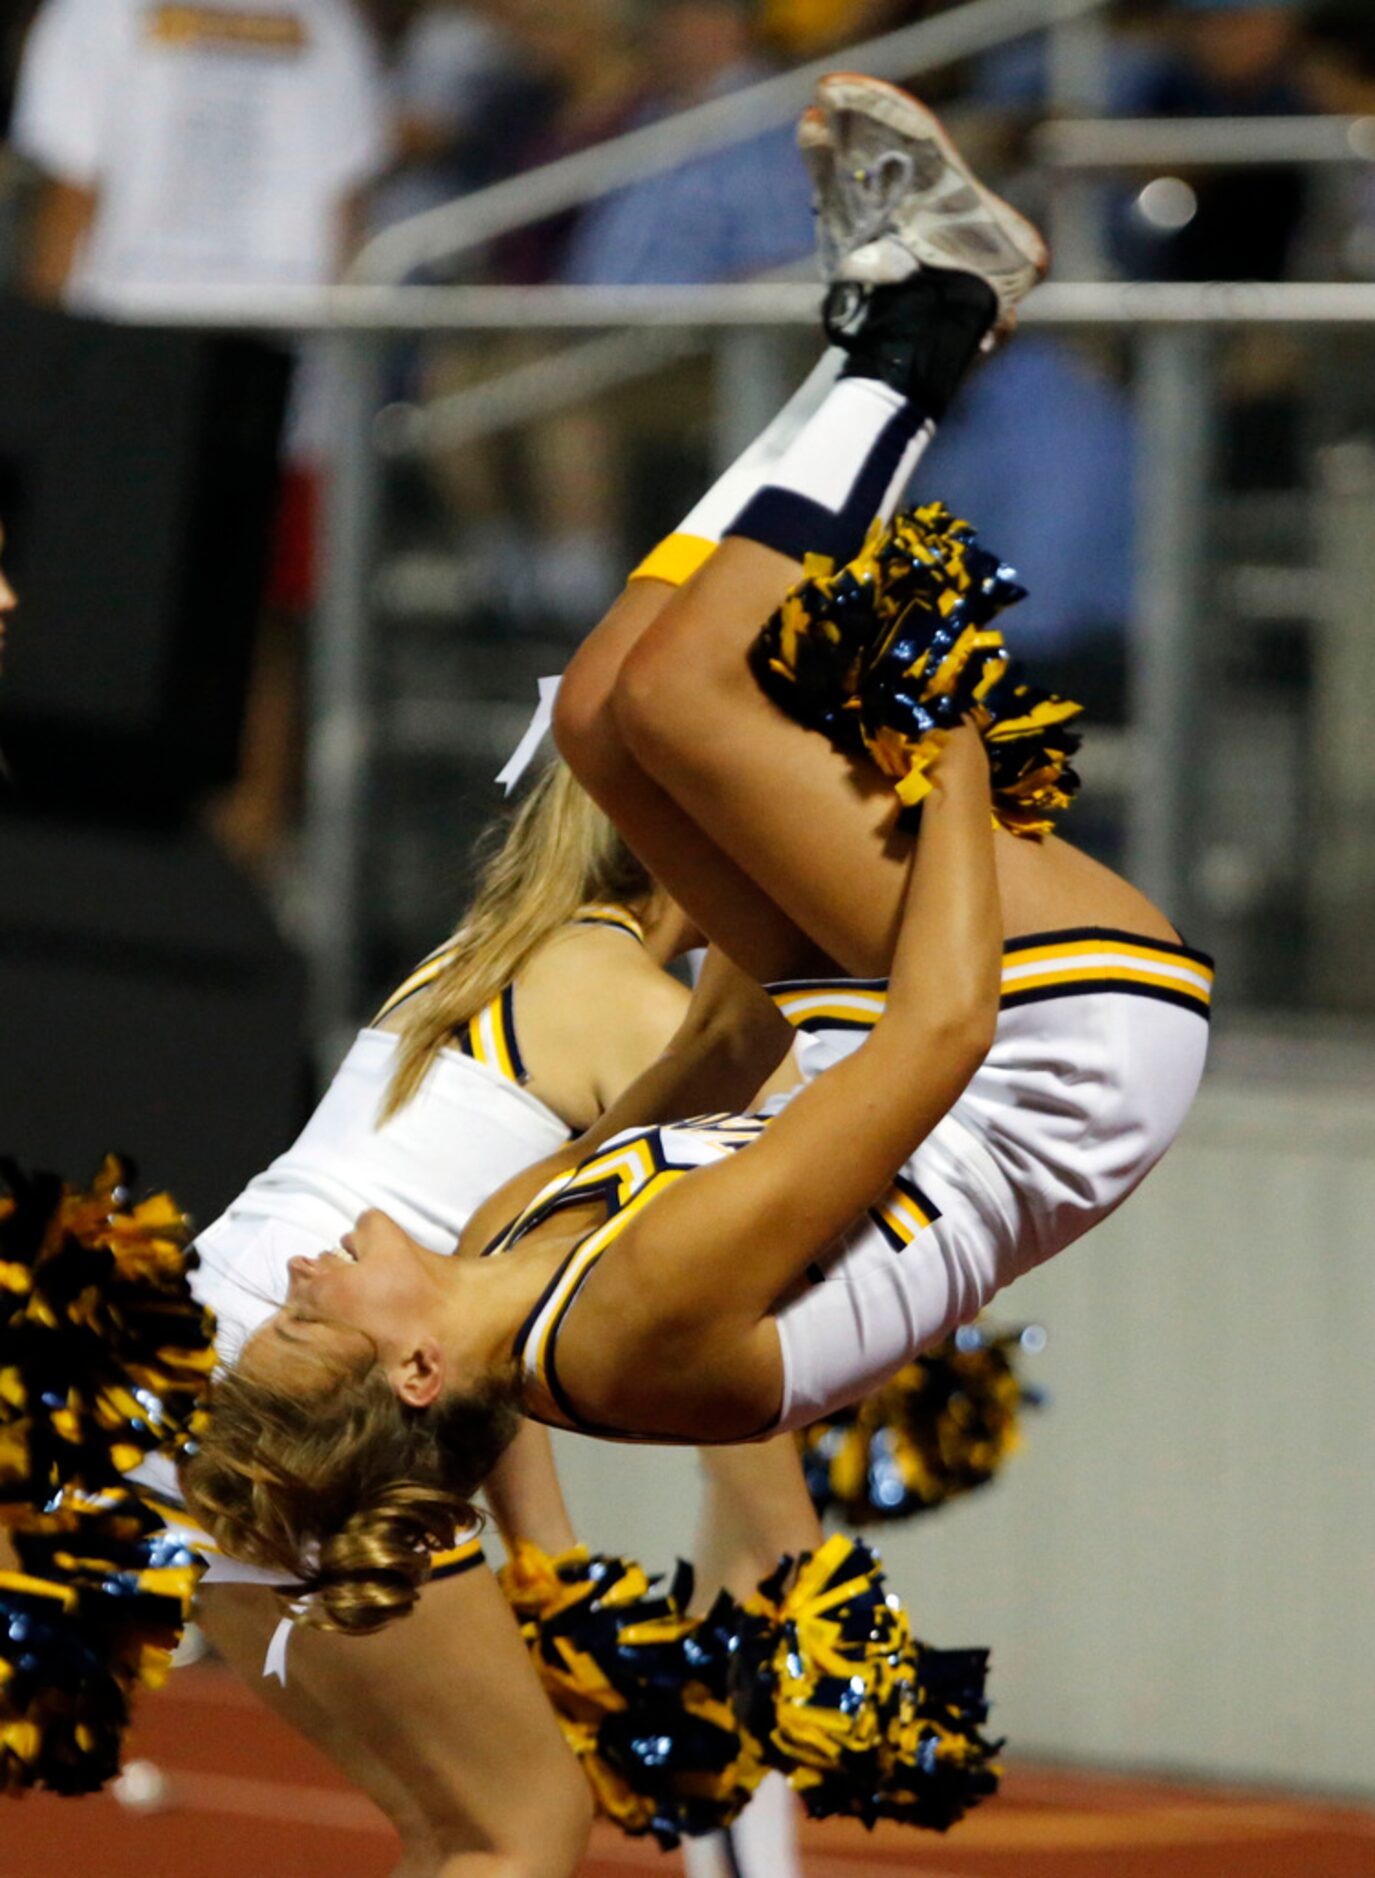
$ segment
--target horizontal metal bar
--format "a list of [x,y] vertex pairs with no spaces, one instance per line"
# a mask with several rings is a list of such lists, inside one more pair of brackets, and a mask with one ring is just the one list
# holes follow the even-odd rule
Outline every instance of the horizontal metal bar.
[[[160,289],[124,302],[124,317],[147,325],[272,333],[350,333],[364,335],[458,334],[491,331],[553,332],[628,327],[698,328],[807,325],[817,318],[821,289],[809,284],[776,282],[687,287],[340,287],[243,293],[209,289]],[[1040,286],[1020,311],[1029,326],[1074,329],[1150,326],[1222,326],[1359,327],[1375,324],[1375,283],[1167,283],[1063,282]]]
[[659,371],[694,352],[702,342],[691,328],[631,327],[577,341],[464,390],[431,399],[423,405],[392,405],[379,414],[374,434],[384,454],[398,456],[453,448],[543,418]]
[[1105,0],[970,0],[934,18],[909,25],[799,68],[396,223],[369,241],[353,263],[352,278],[372,282],[401,281],[418,269],[452,259],[508,231],[599,198],[623,186],[748,139],[792,120],[809,100],[817,80],[840,64],[881,77],[904,78],[960,60],[1017,37],[1095,12]]
[[1096,170],[1222,167],[1265,165],[1311,166],[1375,161],[1375,117],[1323,116],[1261,118],[1067,119],[1045,123],[1035,131],[1031,144],[1036,161],[1053,168],[1080,171]]

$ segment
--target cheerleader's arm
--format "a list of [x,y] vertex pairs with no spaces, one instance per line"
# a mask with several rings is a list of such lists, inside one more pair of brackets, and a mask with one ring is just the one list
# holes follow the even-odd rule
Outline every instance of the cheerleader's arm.
[[787,1055],[795,1034],[764,991],[713,947],[682,1023],[662,1055],[636,1078],[585,1133],[513,1178],[486,1199],[471,1217],[460,1240],[459,1253],[479,1255],[550,1181],[573,1170],[619,1132],[714,1112],[735,1112],[747,1108]]
[[942,760],[943,777],[928,800],[906,895],[885,1015],[861,1046],[798,1093],[756,1142],[679,1180],[627,1226],[581,1309],[602,1320],[600,1344],[585,1319],[575,1334],[590,1372],[570,1385],[589,1413],[613,1426],[644,1426],[681,1438],[737,1441],[761,1432],[777,1409],[782,1367],[771,1312],[811,1265],[883,1194],[897,1172],[951,1107],[986,1054],[996,1024],[1001,958],[1001,926],[993,861],[987,763],[974,731],[960,730]]

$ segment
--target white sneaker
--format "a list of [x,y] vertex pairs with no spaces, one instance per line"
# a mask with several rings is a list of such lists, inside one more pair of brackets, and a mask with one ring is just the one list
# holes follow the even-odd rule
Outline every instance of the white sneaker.
[[815,105],[805,108],[797,124],[796,145],[811,178],[818,261],[823,280],[833,282],[851,246],[868,237],[855,234],[855,217],[846,187],[847,179],[838,169],[831,125],[822,107]]
[[984,280],[998,297],[1000,325],[1048,270],[1049,250],[1036,227],[976,179],[934,113],[899,87],[861,74],[838,72],[823,78],[817,86],[817,105],[805,112],[798,128],[798,146],[811,174],[816,196],[819,252],[826,278],[876,285],[901,281],[922,266],[968,272]]

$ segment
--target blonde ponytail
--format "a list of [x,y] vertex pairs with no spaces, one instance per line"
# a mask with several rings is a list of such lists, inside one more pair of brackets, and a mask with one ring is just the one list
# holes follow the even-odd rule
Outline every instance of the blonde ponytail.
[[324,1391],[297,1397],[232,1370],[215,1382],[208,1431],[181,1470],[189,1508],[221,1550],[230,1556],[282,1574],[292,1595],[308,1594],[306,1621],[316,1627],[357,1634],[370,1633],[411,1610],[431,1570],[432,1554],[452,1547],[457,1532],[478,1522],[471,1498],[520,1425],[513,1383],[468,1395],[450,1394],[425,1411],[402,1405],[379,1364],[362,1372],[342,1368]]
[[452,941],[459,948],[453,962],[400,1010],[398,1061],[379,1120],[395,1114],[416,1094],[438,1052],[453,1041],[454,1034],[512,980],[541,944],[583,905],[594,901],[633,902],[647,898],[654,883],[611,824],[561,761],[551,762],[511,819],[490,828],[475,896]]

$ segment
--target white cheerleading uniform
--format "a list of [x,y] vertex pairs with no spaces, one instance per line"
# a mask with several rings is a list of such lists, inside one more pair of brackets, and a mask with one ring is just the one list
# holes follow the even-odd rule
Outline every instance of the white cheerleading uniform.
[[[887,1194],[807,1270],[808,1286],[776,1313],[785,1376],[780,1416],[768,1432],[800,1427],[866,1395],[913,1356],[980,1312],[999,1289],[1079,1238],[1126,1199],[1175,1138],[1197,1089],[1206,1052],[1213,972],[1204,954],[1099,928],[1022,937],[1005,947],[1001,1007],[992,1048],[960,1098],[903,1167]],[[585,1281],[625,1224],[668,1182],[748,1144],[764,1124],[758,1117],[717,1117],[620,1136],[574,1175],[538,1195],[505,1244],[560,1207],[598,1195],[609,1217],[570,1254],[520,1333],[517,1346],[529,1398],[547,1419],[602,1435],[626,1432],[596,1427],[579,1415],[558,1369],[557,1336]],[[857,1047],[883,1012],[884,983],[828,980],[774,986],[775,1001],[801,1033],[797,1050],[804,1076],[811,1078]]]
[[[555,1113],[520,1085],[526,1075],[516,1035],[510,987],[456,1032],[453,1046],[439,1051],[412,1100],[380,1124],[378,1119],[395,1070],[400,1037],[375,1026],[362,1029],[297,1141],[254,1180],[194,1242],[200,1262],[191,1276],[192,1290],[216,1314],[218,1355],[232,1365],[246,1340],[279,1308],[287,1295],[289,1259],[333,1248],[365,1209],[378,1207],[430,1250],[451,1254],[474,1209],[500,1184],[567,1143],[571,1131]],[[205,1582],[282,1584],[282,1576],[222,1556],[184,1511],[172,1465],[156,1457],[137,1471],[135,1481],[171,1528],[209,1560]],[[450,941],[418,967],[378,1012],[378,1023],[450,965],[458,946]],[[432,1576],[444,1576],[481,1561],[476,1539],[460,1534],[453,1550],[436,1555]],[[581,909],[576,923],[610,924],[642,938],[638,923],[621,908],[597,906]]]
[[[1081,1237],[1125,1200],[1173,1142],[1193,1100],[1206,1056],[1213,969],[1205,954],[1098,928],[1022,937],[1005,947],[1001,1004],[993,1046],[960,1097],[907,1163],[889,1195],[812,1269],[813,1286],[778,1314],[785,1380],[780,1427],[798,1428],[868,1393],[911,1356],[977,1315],[1000,1289]],[[801,1032],[797,1052],[804,1076],[811,1077],[856,1047],[883,1009],[882,983],[776,986],[774,1000]]]

